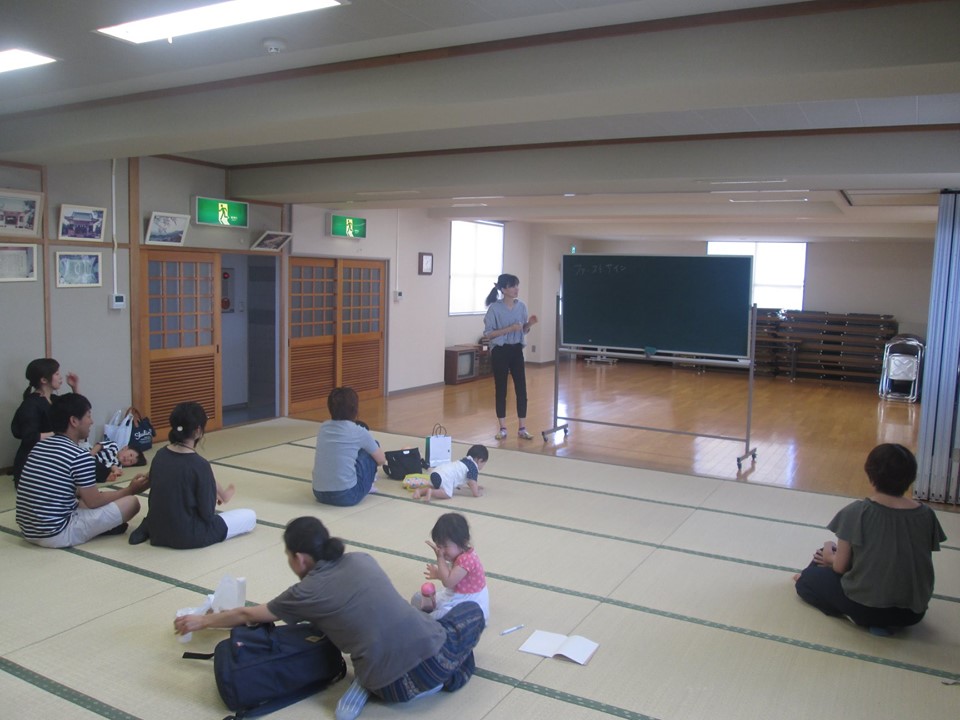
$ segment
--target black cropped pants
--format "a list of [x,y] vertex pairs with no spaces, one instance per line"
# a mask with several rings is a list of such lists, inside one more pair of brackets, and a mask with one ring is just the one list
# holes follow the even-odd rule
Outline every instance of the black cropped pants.
[[527,414],[527,395],[525,375],[525,364],[522,344],[518,343],[499,346],[493,346],[491,352],[491,366],[495,384],[495,397],[496,413],[498,418],[506,418],[506,400],[508,376],[512,376],[515,390],[518,418],[525,418]]

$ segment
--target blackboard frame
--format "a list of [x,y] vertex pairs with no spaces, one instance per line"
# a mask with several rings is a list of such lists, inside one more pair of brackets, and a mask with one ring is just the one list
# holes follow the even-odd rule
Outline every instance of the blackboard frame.
[[751,357],[750,345],[753,263],[752,256],[696,256],[567,254],[562,261],[561,310],[561,345],[642,353],[646,355],[673,354],[740,361]]

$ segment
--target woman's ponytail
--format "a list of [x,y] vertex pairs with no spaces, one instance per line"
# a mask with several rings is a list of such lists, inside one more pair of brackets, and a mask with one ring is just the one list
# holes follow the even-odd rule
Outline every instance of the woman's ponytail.
[[485,301],[487,307],[497,301],[500,293],[503,289],[514,287],[519,285],[519,278],[514,275],[504,273],[498,276],[497,280],[494,285],[494,287],[488,295]]

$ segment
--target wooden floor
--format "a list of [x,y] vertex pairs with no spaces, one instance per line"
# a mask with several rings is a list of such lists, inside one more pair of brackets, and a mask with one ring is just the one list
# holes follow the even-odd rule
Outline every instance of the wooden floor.
[[[486,378],[456,386],[438,386],[361,402],[361,417],[373,428],[399,434],[427,436],[435,423],[441,423],[456,440],[531,452],[849,496],[863,496],[871,490],[862,469],[866,454],[879,442],[898,442],[915,449],[921,405],[881,400],[873,384],[763,377],[755,378],[750,444],[758,452],[755,464],[747,457],[738,473],[737,457],[746,453],[748,386],[746,373],[712,370],[700,375],[691,368],[624,362],[605,365],[570,360],[561,362],[559,376],[559,416],[676,431],[690,435],[576,422],[569,422],[569,434],[555,433],[542,442],[539,432],[553,427],[554,365],[527,366],[529,405],[527,426],[537,439],[526,441],[516,438],[517,423],[512,387],[508,394],[509,439],[499,443],[493,439],[496,428],[492,378]],[[327,419],[325,410],[295,416],[306,419]],[[704,436],[737,437],[738,441]]]

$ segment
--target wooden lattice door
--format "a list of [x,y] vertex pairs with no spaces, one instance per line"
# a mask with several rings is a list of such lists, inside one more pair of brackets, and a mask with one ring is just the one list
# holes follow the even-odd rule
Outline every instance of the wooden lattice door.
[[375,397],[383,394],[384,357],[385,263],[381,261],[362,261],[310,258],[291,258],[289,285],[289,405],[291,414],[325,407],[327,395],[333,387],[346,385],[354,388],[361,397]]
[[341,265],[341,306],[339,332],[340,339],[338,361],[339,376],[338,385],[349,386],[356,390],[360,398],[382,396],[384,387],[385,336],[384,329],[386,264],[381,261],[342,260]]
[[144,275],[142,285],[147,290],[147,302],[142,304],[141,329],[141,348],[147,349],[141,356],[141,370],[147,386],[142,396],[147,399],[146,406],[140,410],[150,416],[161,437],[167,433],[169,413],[177,403],[194,400],[204,407],[208,417],[207,431],[221,428],[221,352],[220,315],[217,303],[220,266],[219,255],[204,253],[159,251],[147,253],[141,269]]

